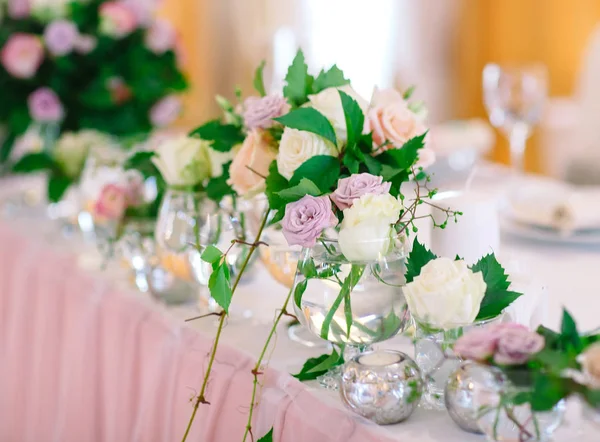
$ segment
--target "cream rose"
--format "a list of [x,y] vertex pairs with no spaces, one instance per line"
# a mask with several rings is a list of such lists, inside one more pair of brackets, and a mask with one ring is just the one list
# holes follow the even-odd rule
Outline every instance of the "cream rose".
[[442,257],[431,261],[422,268],[419,276],[405,286],[403,290],[411,313],[416,319],[436,328],[445,329],[451,329],[463,324],[473,323],[479,312],[480,306],[486,290],[486,285],[480,272],[473,272],[463,260],[455,261],[449,258]]
[[279,173],[286,178],[290,179],[296,170],[307,160],[318,155],[327,155],[334,156],[338,154],[337,148],[330,142],[319,136],[309,132],[293,129],[286,127],[284,131],[280,142],[279,151],[277,155],[277,164]]
[[389,194],[366,194],[355,200],[352,206],[343,211],[344,215],[338,238],[338,242],[342,252],[348,261],[370,261],[379,259],[388,254],[393,244],[392,236],[394,232],[392,225],[398,220],[402,206],[401,201]]
[[596,343],[588,348],[578,360],[581,361],[585,378],[585,383],[591,387],[596,389],[600,388],[600,344]]
[[209,156],[210,142],[205,140],[189,137],[185,135],[181,135],[164,141],[156,148],[156,154],[152,160],[167,183],[172,186],[195,186],[211,176],[211,164]]
[[65,174],[71,178],[75,178],[79,176],[83,170],[85,161],[91,149],[96,148],[109,148],[116,145],[114,140],[106,134],[93,130],[82,130],[78,132],[67,132],[63,133],[56,143],[53,154],[57,162]]
[[427,129],[423,123],[422,118],[410,110],[407,103],[397,91],[390,89],[381,91],[375,90],[367,115],[366,122],[367,130],[372,131],[374,144],[378,146],[382,144],[386,141],[390,141],[393,144],[383,149],[396,148],[400,148],[405,143],[412,138],[423,134]]
[[357,101],[362,110],[366,113],[368,106],[368,102],[361,97],[354,91],[350,85],[346,85],[338,88],[327,88],[317,94],[309,96],[310,106],[322,113],[331,123],[336,133],[337,138],[342,141],[347,140],[347,133],[345,117],[341,100],[338,90],[341,90]]
[[230,167],[230,178],[228,182],[237,193],[242,196],[249,196],[260,192],[263,188],[265,181],[264,177],[268,175],[269,166],[276,156],[276,151],[270,146],[265,133],[259,130],[255,130],[250,132],[244,141],[238,153],[236,154]]

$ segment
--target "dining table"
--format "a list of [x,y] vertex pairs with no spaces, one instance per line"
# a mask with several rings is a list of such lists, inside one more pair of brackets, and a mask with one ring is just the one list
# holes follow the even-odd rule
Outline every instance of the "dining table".
[[[188,322],[184,321],[199,314],[196,303],[174,306],[165,304],[132,285],[131,271],[115,259],[106,266],[97,266],[93,259],[95,248],[73,232],[67,234],[58,221],[48,218],[45,208],[6,209],[8,201],[32,182],[6,177],[0,180],[0,239],[0,441],[41,442],[99,441],[116,442],[170,442],[182,440],[208,363],[217,325],[214,315]],[[255,442],[272,428],[274,442],[413,442],[483,442],[486,437],[465,432],[452,421],[448,413],[419,407],[407,421],[382,427],[345,409],[338,392],[321,387],[317,381],[300,382],[289,374],[298,372],[305,360],[328,352],[327,345],[309,347],[289,338],[287,319],[278,326],[274,344],[269,348],[260,379],[252,435]],[[206,398],[210,404],[201,404],[187,440],[199,442],[241,442],[246,427],[253,379],[252,369],[288,290],[270,276],[258,260],[242,280],[233,300],[232,309],[243,314],[232,314],[227,320],[209,380]],[[600,246],[528,239],[502,230],[500,255],[544,293],[531,309],[542,316],[541,323],[557,329],[565,307],[573,315],[582,332],[600,327],[600,256]],[[584,407],[578,399],[569,399],[564,422],[555,434],[555,441],[600,441],[600,429],[585,418]],[[482,163],[469,185],[483,192],[502,193],[511,173],[499,166]],[[411,338],[402,335],[374,346],[383,349],[397,349],[413,355]],[[451,188],[459,184],[441,182],[440,187]]]

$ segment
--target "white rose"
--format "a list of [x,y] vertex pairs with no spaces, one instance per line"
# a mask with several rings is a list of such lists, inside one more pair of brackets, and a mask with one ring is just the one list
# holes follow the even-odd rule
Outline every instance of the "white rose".
[[181,135],[164,141],[158,145],[155,155],[152,160],[166,182],[172,186],[195,186],[211,176],[211,161],[209,157],[210,142],[202,139],[189,137],[185,135]]
[[31,14],[42,21],[50,21],[53,19],[63,17],[67,15],[68,9],[67,10],[68,4],[73,0],[30,0],[30,6]]
[[208,153],[210,161],[211,167],[211,177],[218,177],[222,175],[223,171],[223,166],[227,163],[233,160],[235,155],[239,150],[242,144],[235,145],[230,151],[226,152],[222,152],[209,148]]
[[344,210],[344,218],[342,222],[338,238],[338,242],[342,252],[348,261],[371,261],[383,258],[388,254],[393,244],[394,231],[392,225],[398,220],[402,206],[401,201],[389,194],[365,194],[350,207]]
[[435,328],[446,329],[455,328],[460,325],[473,323],[480,309],[480,305],[486,290],[486,286],[481,273],[471,271],[463,260],[455,261],[447,257],[442,257],[431,261],[422,268],[419,276],[405,286],[403,290],[411,313],[415,318]]
[[115,145],[115,141],[109,136],[101,132],[93,130],[82,130],[78,132],[67,132],[63,133],[56,143],[53,153],[56,160],[66,175],[72,178],[79,176],[83,169],[85,161],[91,149],[102,148],[108,150]]
[[296,170],[307,160],[318,155],[325,155],[336,156],[338,153],[337,148],[330,142],[321,137],[310,132],[302,131],[286,127],[282,136],[277,157],[277,164],[279,173],[287,179],[291,178]]
[[310,106],[322,113],[331,123],[336,133],[337,138],[342,141],[347,140],[347,134],[345,117],[341,100],[338,90],[341,90],[357,101],[357,102],[365,114],[368,108],[368,102],[361,97],[354,91],[350,85],[346,85],[338,88],[328,88],[314,95],[309,95]]

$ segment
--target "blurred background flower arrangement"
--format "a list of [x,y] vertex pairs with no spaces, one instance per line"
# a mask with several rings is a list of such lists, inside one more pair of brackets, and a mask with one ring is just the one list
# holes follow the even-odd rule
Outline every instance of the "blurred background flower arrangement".
[[69,185],[80,177],[89,151],[97,146],[129,147],[146,138],[153,130],[168,126],[179,116],[181,105],[178,94],[186,90],[187,82],[180,68],[181,54],[176,31],[169,22],[156,17],[156,2],[133,0],[106,1],[102,0],[49,2],[34,0],[11,0],[1,5],[0,48],[0,87],[3,91],[0,113],[1,142],[0,163],[13,163],[17,172],[49,171],[50,181],[48,197],[52,201],[60,200]]

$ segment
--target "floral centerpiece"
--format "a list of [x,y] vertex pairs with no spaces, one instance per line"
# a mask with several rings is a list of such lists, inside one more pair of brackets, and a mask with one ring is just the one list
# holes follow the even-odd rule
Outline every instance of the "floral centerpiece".
[[[0,151],[0,162],[7,161],[13,146],[38,138],[46,149],[50,149],[59,132],[77,132],[90,129],[120,137],[150,132],[153,128],[166,126],[176,118],[181,106],[176,94],[186,89],[186,82],[178,66],[178,45],[175,31],[168,22],[155,18],[154,3],[140,0],[106,0],[48,2],[35,0],[9,0],[1,5],[0,50],[0,86],[3,90],[0,123],[5,134]],[[28,167],[52,169],[45,159],[30,160],[17,169],[22,173]],[[59,175],[62,181],[72,174]],[[52,193],[53,199],[59,198],[58,194]]]
[[529,440],[542,441],[549,440],[561,422],[564,412],[564,400],[571,395],[578,395],[596,409],[600,406],[600,386],[598,375],[598,335],[583,335],[579,333],[575,322],[568,312],[564,311],[560,333],[541,326],[535,332],[521,325],[511,323],[490,325],[468,332],[457,341],[454,350],[459,357],[490,367],[490,376],[485,384],[477,386],[474,406],[477,410],[479,427],[493,440]]
[[[407,325],[407,309],[402,293],[406,236],[418,229],[414,225],[418,205],[431,203],[424,197],[435,195],[435,191],[427,188],[428,179],[423,169],[433,161],[433,154],[425,147],[427,130],[423,122],[422,108],[411,103],[412,88],[403,93],[394,90],[376,91],[370,102],[363,99],[353,90],[341,71],[335,66],[312,77],[310,73],[300,50],[288,71],[282,96],[266,93],[262,78],[263,64],[256,72],[254,84],[259,96],[249,98],[235,106],[223,101],[229,123],[201,127],[193,133],[206,140],[212,134],[218,135],[211,141],[230,140],[233,129],[224,132],[223,126],[238,126],[244,136],[242,146],[230,165],[227,183],[239,195],[248,196],[263,190],[269,204],[259,223],[254,240],[244,242],[250,251],[234,278],[227,267],[227,256],[241,241],[234,241],[225,251],[213,246],[203,247],[202,259],[213,268],[208,284],[212,296],[222,310],[211,314],[219,317],[215,340],[202,386],[194,402],[193,413],[183,439],[186,440],[200,404],[207,404],[207,388],[219,341],[233,297],[252,254],[263,243],[260,239],[267,224],[281,223],[282,231],[289,243],[303,246],[303,258],[299,264],[294,286],[285,300],[254,369],[254,386],[244,441],[252,434],[252,420],[259,377],[262,373],[262,364],[279,322],[284,315],[292,315],[288,310],[293,297],[295,311],[303,314],[305,325],[335,343],[354,345],[360,341],[373,342],[391,337]],[[339,364],[340,356],[335,352],[316,361],[308,361],[301,374],[304,378]],[[377,320],[368,322],[368,303],[359,302],[374,287],[382,289],[383,295],[377,302]],[[309,308],[307,301],[326,285],[333,295],[316,309]],[[448,218],[458,216],[455,212],[446,211]]]

